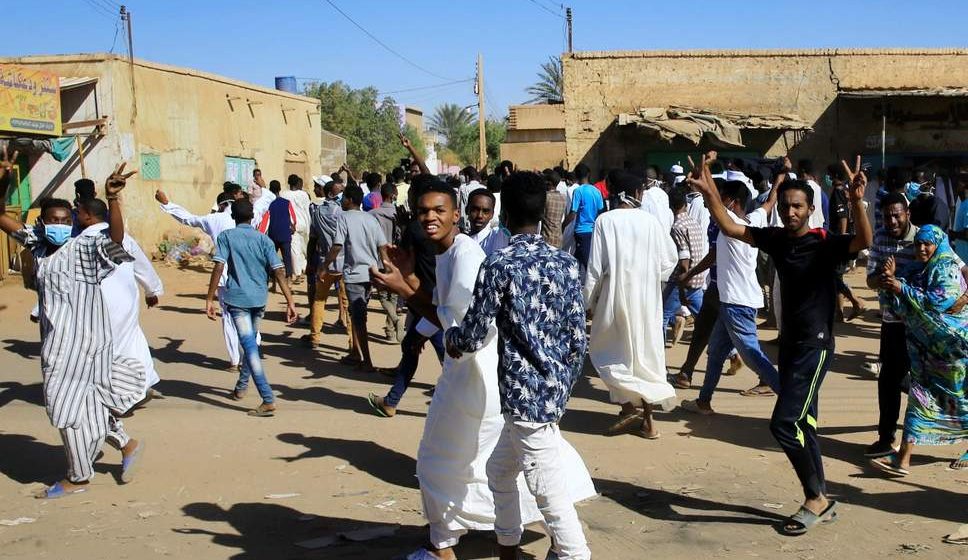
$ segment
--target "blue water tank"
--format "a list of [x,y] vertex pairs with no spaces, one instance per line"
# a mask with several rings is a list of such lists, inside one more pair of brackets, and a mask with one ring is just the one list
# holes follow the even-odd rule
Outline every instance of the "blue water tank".
[[295,77],[291,76],[282,76],[280,77],[275,77],[275,89],[293,94],[297,94],[297,82]]

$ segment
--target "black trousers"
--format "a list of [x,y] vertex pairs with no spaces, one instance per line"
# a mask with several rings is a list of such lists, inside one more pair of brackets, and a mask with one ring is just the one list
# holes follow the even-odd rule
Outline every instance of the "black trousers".
[[883,323],[881,328],[879,357],[881,364],[877,382],[878,386],[878,399],[879,413],[878,432],[880,442],[894,443],[897,424],[900,413],[901,397],[904,380],[910,369],[910,360],[906,343],[906,330],[903,323]]
[[280,241],[272,240],[277,251],[281,253],[281,257],[283,262],[287,278],[292,278],[293,268],[291,252],[291,241]]
[[778,368],[780,379],[780,389],[770,424],[770,430],[792,464],[800,481],[807,499],[815,498],[826,493],[824,473],[820,448],[816,432],[818,413],[818,395],[833,353],[832,349],[811,347],[800,344],[781,345],[778,357]]
[[692,337],[690,341],[687,357],[680,371],[691,379],[695,368],[703,352],[707,346],[714,326],[718,318],[720,303],[717,282],[712,282],[704,293],[702,306],[694,321]]

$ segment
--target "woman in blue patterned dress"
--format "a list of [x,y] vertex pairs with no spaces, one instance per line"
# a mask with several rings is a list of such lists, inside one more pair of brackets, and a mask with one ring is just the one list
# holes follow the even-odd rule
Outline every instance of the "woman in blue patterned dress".
[[[966,370],[968,366],[968,295],[959,259],[955,255],[944,232],[935,225],[927,225],[920,229],[915,238],[915,262],[901,270],[896,271],[892,260],[886,264],[882,282],[893,311],[903,318],[908,333],[907,346],[911,361],[911,382],[901,447],[897,453],[872,461],[873,466],[891,474],[902,476],[909,474],[910,459],[915,445],[951,445],[968,440],[968,402],[965,391]],[[952,465],[958,466],[968,460],[963,456]]]

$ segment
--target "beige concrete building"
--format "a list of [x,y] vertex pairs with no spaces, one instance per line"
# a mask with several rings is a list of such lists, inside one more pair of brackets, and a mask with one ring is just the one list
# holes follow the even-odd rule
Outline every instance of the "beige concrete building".
[[[307,183],[321,172],[321,137],[319,101],[199,71],[139,60],[130,65],[128,59],[107,53],[3,58],[0,62],[45,70],[61,77],[61,102],[65,133],[82,133],[86,175],[96,181],[100,193],[103,181],[117,162],[126,161],[129,169],[138,169],[125,192],[125,213],[129,230],[149,252],[164,235],[177,229],[175,222],[160,211],[153,197],[156,189],[164,189],[172,199],[195,213],[207,213],[227,179],[249,186],[252,168],[260,167],[266,180],[277,179],[284,183],[290,172],[302,176]],[[31,152],[22,161],[31,201],[46,195],[73,199],[73,182],[81,176],[81,166],[76,149],[66,161],[56,162],[49,153]]]
[[565,106],[561,104],[538,104],[509,106],[509,118],[505,140],[501,145],[501,160],[511,160],[519,169],[543,169],[563,164],[566,158],[565,139]]
[[[887,165],[919,165],[931,161],[954,166],[968,157],[968,50],[948,49],[918,50],[830,50],[736,51],[653,51],[579,52],[563,55],[564,85],[564,128],[568,166],[584,161],[596,172],[607,168],[647,164],[670,165],[701,149],[718,147],[729,156],[774,156],[786,153],[815,160],[816,164],[826,164],[859,152],[876,167],[881,167],[882,145]],[[673,130],[695,130],[697,119],[694,113],[680,120],[681,112],[701,111],[723,121],[739,136],[741,145],[719,146],[715,134],[702,134],[698,146],[685,134],[657,134],[657,129],[669,124]]]

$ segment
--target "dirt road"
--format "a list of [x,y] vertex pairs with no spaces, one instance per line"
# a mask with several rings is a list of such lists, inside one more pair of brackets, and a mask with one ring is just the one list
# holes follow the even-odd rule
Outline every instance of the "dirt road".
[[[303,329],[284,326],[279,296],[273,296],[263,335],[267,374],[278,396],[278,415],[268,419],[248,418],[243,411],[259,403],[254,390],[243,404],[227,399],[235,377],[227,371],[220,327],[203,315],[204,273],[158,266],[168,291],[158,309],[144,311],[142,323],[154,350],[165,396],[124,422],[129,432],[149,445],[138,478],[130,485],[118,485],[120,454],[108,447],[87,493],[47,503],[31,495],[64,474],[66,463],[56,430],[50,426],[42,405],[37,328],[25,319],[35,297],[11,281],[0,289],[0,301],[10,306],[0,316],[0,520],[34,519],[11,526],[0,521],[0,557],[73,559],[174,558],[352,558],[387,559],[420,546],[426,537],[414,469],[416,451],[438,365],[428,352],[396,418],[380,420],[369,412],[367,392],[385,393],[389,382],[385,377],[358,374],[336,363],[346,342],[346,335],[330,330],[317,354],[297,343]],[[942,544],[940,538],[968,520],[968,473],[947,471],[948,461],[965,450],[948,447],[920,449],[908,478],[890,481],[866,468],[862,448],[873,441],[876,418],[876,381],[859,366],[876,351],[878,328],[870,311],[866,320],[839,327],[837,355],[821,393],[820,430],[830,493],[843,504],[839,521],[798,539],[780,536],[773,528],[778,519],[795,511],[802,496],[791,468],[766,427],[773,399],[741,397],[738,392],[754,383],[749,370],[724,379],[715,401],[716,417],[698,417],[679,410],[659,416],[660,440],[601,436],[617,411],[593,371],[579,383],[562,423],[564,433],[583,456],[602,496],[579,507],[595,558],[616,560],[650,558],[968,558],[968,548]],[[457,552],[462,559],[496,558],[492,534],[473,534],[463,540]],[[377,365],[395,366],[400,349],[384,342],[373,343]],[[542,560],[549,541],[537,528],[527,533],[526,551]],[[681,344],[668,352],[670,366],[679,366],[687,348]],[[382,334],[382,315],[371,312],[371,332]],[[306,549],[294,544],[312,538],[320,548]],[[388,524],[393,535],[374,538]],[[862,278],[856,273],[848,279],[856,288]],[[871,293],[864,291],[868,307],[875,308]],[[679,397],[694,398],[697,390],[686,390]],[[775,332],[763,331],[761,339],[775,339]],[[301,313],[305,314],[305,294],[300,291]],[[337,537],[347,532],[362,543]]]

